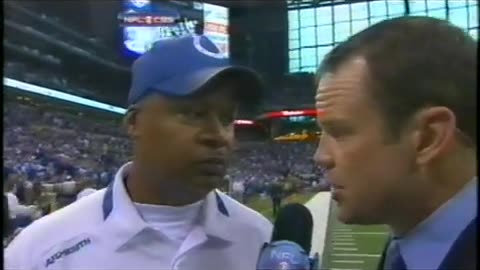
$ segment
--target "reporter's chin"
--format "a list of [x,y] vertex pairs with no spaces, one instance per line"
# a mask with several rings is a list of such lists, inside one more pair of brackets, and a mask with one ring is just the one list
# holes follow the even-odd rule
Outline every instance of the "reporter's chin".
[[384,224],[378,210],[371,209],[371,210],[366,209],[360,210],[362,209],[354,209],[348,208],[344,206],[338,206],[336,216],[337,214],[337,220],[344,224],[351,225],[375,225]]

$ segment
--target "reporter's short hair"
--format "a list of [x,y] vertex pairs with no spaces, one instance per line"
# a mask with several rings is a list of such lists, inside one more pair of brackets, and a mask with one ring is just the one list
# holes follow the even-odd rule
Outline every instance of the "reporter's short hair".
[[373,81],[369,87],[372,91],[373,100],[377,103],[384,116],[385,125],[393,138],[397,138],[407,121],[419,110],[428,106],[446,106],[456,115],[457,127],[470,143],[476,146],[476,133],[477,47],[477,43],[473,38],[460,28],[446,21],[429,17],[410,17],[404,16],[380,22],[354,35],[336,47],[327,55],[317,71],[317,83],[324,73],[334,72],[343,63],[354,57],[359,56],[365,58]]

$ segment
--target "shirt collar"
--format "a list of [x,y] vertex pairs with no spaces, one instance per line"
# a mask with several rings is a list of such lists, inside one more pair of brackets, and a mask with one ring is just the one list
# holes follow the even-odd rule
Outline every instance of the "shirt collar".
[[202,211],[202,215],[200,219],[200,223],[204,230],[207,236],[232,242],[235,236],[232,233],[232,226],[237,225],[232,220],[224,202],[222,199],[219,191],[216,190],[209,193],[206,198],[203,207]]
[[[103,199],[102,208],[105,228],[112,236],[109,241],[115,248],[119,248],[125,244],[141,232],[151,227],[141,218],[127,192],[124,181],[133,162],[128,162],[121,167],[116,174],[114,180],[107,188]],[[228,223],[230,214],[224,202],[216,190],[209,193],[205,199],[205,203],[203,204],[200,219],[200,224],[206,235],[229,241],[233,239],[228,227]],[[112,230],[111,226],[115,227]]]
[[420,269],[427,268],[436,269],[440,264],[452,245],[461,233],[476,216],[477,210],[477,189],[478,181],[476,176],[458,193],[444,204],[425,220],[421,223],[410,233],[404,237],[397,239],[402,255],[408,267],[412,269]]

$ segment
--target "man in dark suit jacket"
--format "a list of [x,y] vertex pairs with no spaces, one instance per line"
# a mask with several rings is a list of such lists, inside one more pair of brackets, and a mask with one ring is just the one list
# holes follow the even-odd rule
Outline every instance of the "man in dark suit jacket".
[[[476,269],[477,253],[477,221],[476,219],[470,223],[455,241],[453,245],[450,248],[447,255],[442,259],[438,269],[465,270],[472,270]],[[381,256],[377,270],[389,269],[385,267],[385,260],[387,253],[389,247],[394,239],[390,239],[387,243],[383,252]]]
[[349,224],[387,224],[392,232],[392,237],[386,248],[379,269],[474,269],[476,265],[477,179],[476,130],[477,42],[461,29],[446,21],[427,17],[401,17],[383,21],[354,35],[331,51],[324,59],[318,71],[318,81],[316,104],[322,135],[314,160],[326,170],[327,178],[332,184],[332,197],[338,204],[340,221]]
[[273,215],[275,218],[281,206],[283,195],[283,187],[282,183],[275,181],[270,184],[269,190],[269,194],[271,198],[272,202],[272,205]]

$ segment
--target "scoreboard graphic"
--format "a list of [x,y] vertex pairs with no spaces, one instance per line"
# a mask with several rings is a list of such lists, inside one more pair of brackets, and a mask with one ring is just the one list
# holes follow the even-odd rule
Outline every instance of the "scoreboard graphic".
[[165,1],[135,0],[123,0],[123,11],[118,16],[119,24],[122,29],[123,43],[124,52],[127,56],[136,58],[145,52],[157,41],[167,39],[180,37],[193,34],[203,34],[207,36],[214,42],[225,57],[229,56],[228,13],[228,9],[220,6],[203,3],[188,1]]

